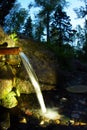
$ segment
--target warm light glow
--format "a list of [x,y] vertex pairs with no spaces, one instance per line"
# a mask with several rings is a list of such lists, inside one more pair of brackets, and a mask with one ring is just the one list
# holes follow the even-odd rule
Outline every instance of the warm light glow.
[[52,119],[59,119],[60,117],[60,115],[55,111],[50,110],[46,112],[44,116],[47,118]]
[[61,115],[54,109],[48,108],[50,109],[47,109],[46,113],[43,114],[44,117],[52,120],[60,119],[61,117]]

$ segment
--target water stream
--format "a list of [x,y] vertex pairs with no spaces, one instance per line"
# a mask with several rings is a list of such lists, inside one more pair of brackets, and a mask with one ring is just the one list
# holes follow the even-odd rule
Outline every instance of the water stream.
[[21,54],[19,54],[21,58],[26,70],[31,82],[34,87],[37,97],[41,107],[41,109],[43,113],[46,113],[46,108],[43,97],[40,87],[40,85],[38,81],[38,79],[34,70],[33,69],[32,65],[30,64],[29,60],[26,55],[22,52],[19,53]]

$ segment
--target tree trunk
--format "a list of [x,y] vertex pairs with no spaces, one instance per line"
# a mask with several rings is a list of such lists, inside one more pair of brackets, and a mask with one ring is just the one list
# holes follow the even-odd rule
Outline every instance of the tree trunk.
[[48,10],[47,12],[47,43],[50,43],[50,39],[49,32],[49,26],[50,18],[49,14],[50,14]]

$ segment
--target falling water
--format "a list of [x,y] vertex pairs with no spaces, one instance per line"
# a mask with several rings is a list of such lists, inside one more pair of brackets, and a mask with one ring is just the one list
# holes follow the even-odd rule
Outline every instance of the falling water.
[[34,87],[37,97],[41,107],[43,113],[46,113],[46,108],[42,94],[38,80],[38,79],[29,61],[29,60],[26,55],[22,52],[20,52],[20,54],[22,61],[29,76],[30,80]]

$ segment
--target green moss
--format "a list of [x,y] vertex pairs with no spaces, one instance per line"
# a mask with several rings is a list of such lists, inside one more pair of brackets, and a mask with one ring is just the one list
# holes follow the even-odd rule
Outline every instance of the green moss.
[[1,100],[0,103],[3,107],[10,108],[11,108],[15,107],[18,103],[18,102],[15,96],[16,96],[15,92],[12,91],[6,95],[6,97]]

